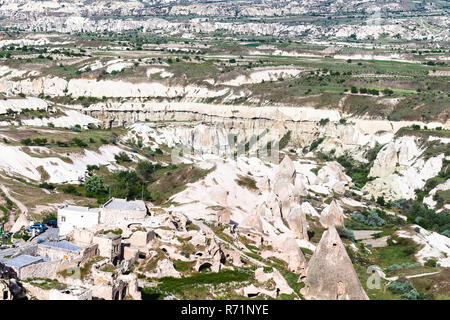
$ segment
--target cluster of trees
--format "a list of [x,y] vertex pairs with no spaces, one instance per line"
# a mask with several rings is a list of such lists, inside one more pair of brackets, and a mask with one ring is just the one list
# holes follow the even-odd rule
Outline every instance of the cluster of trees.
[[[352,86],[351,89],[351,93],[357,94],[358,92],[362,94],[369,94],[378,96],[380,93],[381,92],[377,89],[365,88],[364,87],[360,88],[359,89],[354,86]],[[386,95],[391,95],[395,92],[393,90],[389,89],[384,89],[382,92]]]
[[[97,198],[98,202],[101,203],[105,202],[109,196],[118,198],[137,199],[152,200],[147,189],[148,183],[154,182],[153,173],[163,167],[158,164],[153,164],[148,161],[142,161],[137,164],[136,170],[124,170],[116,172],[112,175],[109,185],[105,184],[102,177],[98,175],[94,175],[85,179],[84,190],[87,197]],[[68,193],[72,193],[76,192],[76,188],[74,187],[69,190],[64,191]],[[89,171],[99,170],[97,166],[88,168]]]
[[337,163],[338,162],[346,169],[346,173],[351,177],[357,187],[363,187],[367,182],[372,180],[374,178],[369,178],[368,175],[369,174],[371,165],[366,164],[357,162],[346,156],[341,156],[336,159]]
[[48,140],[45,138],[40,138],[38,137],[33,139],[29,138],[26,138],[21,140],[21,144],[25,145],[26,146],[43,146],[47,144]]
[[393,206],[397,208],[402,210],[407,217],[408,223],[413,223],[418,225],[425,229],[437,232],[450,237],[450,214],[447,212],[436,213],[434,210],[427,207],[421,202],[417,200],[397,200],[392,203]]

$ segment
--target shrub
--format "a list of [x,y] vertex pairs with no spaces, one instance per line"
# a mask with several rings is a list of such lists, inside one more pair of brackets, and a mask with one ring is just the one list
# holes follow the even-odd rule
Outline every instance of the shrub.
[[430,267],[435,267],[437,266],[437,262],[433,259],[428,259],[425,263],[424,265]]
[[420,264],[418,263],[405,263],[400,265],[394,264],[392,265],[387,268],[387,272],[388,270],[389,272],[401,269],[407,268],[411,268],[420,266]]
[[386,224],[386,221],[380,217],[375,209],[373,209],[368,213],[366,214],[356,213],[352,215],[352,219],[354,220],[370,226],[377,227],[381,226]]
[[389,290],[395,294],[400,294],[402,298],[402,299],[409,300],[416,300],[420,298],[420,295],[414,287],[407,279],[403,278],[404,279],[400,279],[393,282],[388,285],[388,290]]
[[146,181],[153,181],[152,176],[155,171],[161,168],[161,164],[152,164],[151,162],[147,161],[142,161],[140,162],[139,162],[136,168],[137,173]]
[[381,196],[379,196],[376,201],[378,205],[379,204],[381,206],[385,206],[385,201],[383,197]]
[[69,129],[72,131],[77,132],[81,132],[81,126],[77,124],[77,125],[74,126]]
[[336,228],[336,229],[340,237],[349,239],[350,240],[354,242],[355,240],[355,238],[353,230],[347,229],[344,227],[340,227],[340,226]]
[[91,172],[95,170],[100,170],[99,166],[97,165],[87,165],[87,171]]
[[312,151],[316,149],[324,140],[324,138],[322,137],[317,139],[312,142],[309,148],[309,151]]
[[75,145],[81,148],[84,148],[88,146],[87,143],[86,143],[82,140],[78,138],[73,138],[72,141]]
[[70,194],[80,196],[81,194],[77,191],[76,187],[72,185],[69,185],[67,186],[62,189],[63,193],[68,194]]
[[26,145],[24,146],[28,146],[32,145],[33,142],[32,141],[30,138],[26,138],[26,139],[21,140],[21,144]]
[[122,152],[119,153],[115,155],[115,159],[118,164],[125,162],[130,162],[132,161],[128,155],[128,154],[122,151]]
[[57,187],[54,184],[46,182],[42,182],[44,183],[39,184],[39,188],[41,188],[49,190],[53,190]]

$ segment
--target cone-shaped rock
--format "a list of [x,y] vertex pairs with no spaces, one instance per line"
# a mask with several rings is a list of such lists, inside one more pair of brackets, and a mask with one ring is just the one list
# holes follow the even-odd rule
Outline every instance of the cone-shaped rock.
[[260,215],[262,210],[260,209],[262,208],[257,208],[254,212],[248,215],[241,221],[240,226],[246,228],[254,229],[260,232],[263,232],[263,227],[262,220]]
[[297,236],[300,239],[308,240],[307,227],[306,214],[304,213],[299,205],[296,205],[290,212],[290,213],[287,218],[287,220],[289,227]]
[[317,300],[367,300],[369,299],[362,286],[350,259],[342,242],[334,226],[330,227],[323,235],[309,263],[306,271],[305,286],[301,292],[306,299]]
[[274,179],[276,184],[278,182],[283,182],[293,184],[295,183],[296,172],[294,164],[290,158],[289,156],[285,156],[279,165],[275,173]]
[[326,228],[328,228],[332,226],[343,226],[344,224],[344,215],[343,210],[335,200],[334,200],[321,212],[320,223]]
[[287,262],[289,271],[302,275],[304,275],[307,263],[305,258],[296,240],[292,237],[286,234],[282,234],[277,236],[272,239],[272,244],[273,248],[281,252],[282,254],[277,257]]

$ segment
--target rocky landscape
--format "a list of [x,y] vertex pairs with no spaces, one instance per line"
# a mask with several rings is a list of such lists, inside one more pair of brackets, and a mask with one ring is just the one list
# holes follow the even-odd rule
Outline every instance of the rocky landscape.
[[[0,287],[7,299],[140,299],[227,299],[364,300],[372,299],[435,300],[450,299],[450,145],[450,61],[448,5],[443,1],[421,3],[385,1],[373,12],[373,2],[266,1],[78,1],[3,1],[0,5],[0,212]],[[56,220],[59,226],[38,234],[27,227]]]

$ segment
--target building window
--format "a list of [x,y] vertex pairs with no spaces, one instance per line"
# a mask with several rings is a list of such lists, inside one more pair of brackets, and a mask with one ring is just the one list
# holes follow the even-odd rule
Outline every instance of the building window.
[[62,216],[61,218],[61,222],[65,222],[66,220],[65,216]]

